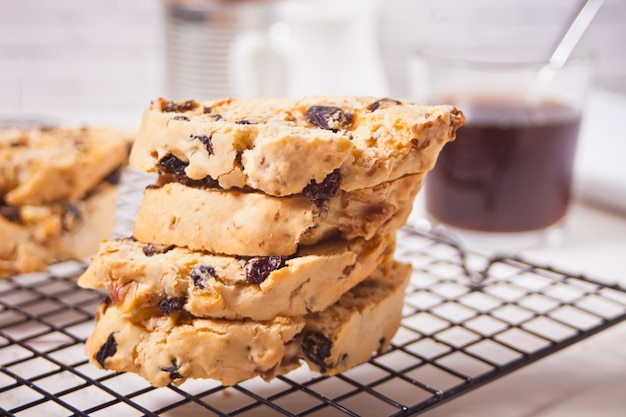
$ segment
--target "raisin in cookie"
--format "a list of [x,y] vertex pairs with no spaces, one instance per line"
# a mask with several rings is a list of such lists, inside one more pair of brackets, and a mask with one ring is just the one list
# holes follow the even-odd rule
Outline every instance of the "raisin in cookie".
[[402,318],[403,299],[410,277],[412,269],[410,265],[394,261],[390,272],[381,280],[365,280],[342,296],[336,304],[320,312],[312,313],[306,316],[306,326],[300,337],[300,355],[307,363],[310,369],[329,375],[334,375],[346,371],[363,362],[368,361],[374,352],[381,353],[387,349],[400,325]]
[[115,306],[103,304],[100,308],[95,329],[86,341],[86,352],[92,362],[101,368],[138,373],[154,386],[179,385],[189,378],[207,378],[219,380],[225,385],[231,385],[258,375],[268,380],[276,375],[285,373],[298,367],[301,358],[313,369],[329,374],[339,373],[369,359],[373,353],[383,351],[389,344],[401,321],[402,299],[410,274],[410,266],[395,262],[385,279],[362,282],[344,295],[339,301],[322,312],[298,317],[279,317],[269,321],[203,319],[194,317],[185,312],[165,313],[157,309],[140,309],[126,316]]
[[38,205],[61,201],[74,201],[82,198],[106,178],[114,179],[119,173],[120,168],[127,163],[132,136],[126,132],[120,132],[102,128],[44,128],[27,130],[9,129],[0,130],[0,200],[9,206],[28,205]]
[[179,180],[212,183],[224,188],[251,188],[276,196],[306,193],[308,188],[324,183],[330,175],[338,188],[347,191],[370,187],[413,173],[426,172],[432,168],[441,149],[448,142],[454,140],[456,131],[464,122],[464,115],[451,105],[425,106],[397,100],[368,97],[309,97],[301,99],[232,99],[201,103],[196,101],[176,102],[160,99],[153,102],[144,114],[141,127],[130,157],[131,164],[141,171],[174,174]]
[[78,282],[83,287],[108,289],[111,302],[124,314],[140,308],[157,306],[161,311],[184,310],[197,317],[236,319],[270,320],[278,316],[294,316],[322,310],[337,301],[342,294],[363,280],[381,265],[388,264],[395,250],[395,237],[380,233],[369,240],[359,238],[349,241],[331,239],[311,246],[301,247],[297,253],[289,257],[270,256],[262,257],[221,256],[203,252],[194,252],[184,248],[140,243],[133,239],[121,239],[105,241]]
[[168,183],[160,187],[147,187],[133,226],[133,234],[138,241],[178,246],[220,254],[247,256],[288,256],[294,254],[299,244],[310,245],[334,235],[347,239],[362,237],[369,239],[385,224],[392,230],[402,227],[411,211],[413,199],[421,186],[423,174],[412,174],[371,188],[340,192],[330,199],[313,200],[301,195],[286,197],[276,197],[257,192],[225,191],[220,189],[189,187],[176,182]]
[[100,242],[111,235],[115,222],[115,211],[117,187],[105,181],[82,200],[42,205],[0,206],[0,277],[5,278],[15,274],[45,270],[50,263],[68,259],[82,259],[97,252]]
[[219,380],[227,386],[258,375],[271,375],[288,371],[298,367],[296,349],[287,346],[303,328],[305,323],[302,317],[280,317],[270,321],[235,321],[194,318],[185,313],[163,314],[158,311],[140,310],[131,315],[124,315],[114,306],[100,305],[95,329],[86,342],[86,353],[94,364],[106,369],[138,373],[154,386],[164,386],[171,382],[177,385],[189,378],[207,378]]

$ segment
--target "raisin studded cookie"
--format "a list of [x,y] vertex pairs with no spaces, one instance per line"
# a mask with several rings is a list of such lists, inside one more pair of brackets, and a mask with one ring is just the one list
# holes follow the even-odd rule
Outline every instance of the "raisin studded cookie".
[[424,173],[432,168],[441,149],[448,142],[454,140],[456,131],[464,122],[464,115],[451,105],[425,106],[397,100],[368,97],[308,97],[300,99],[232,99],[202,103],[195,101],[174,102],[163,99],[154,100],[144,114],[141,127],[130,157],[131,165],[142,171],[173,175],[182,183],[204,183],[216,185],[224,189],[237,188],[251,188],[273,196],[323,193],[317,197],[328,197],[320,185],[330,183],[331,188],[347,191],[370,187],[413,173]]
[[279,317],[269,321],[203,319],[194,317],[185,312],[164,313],[157,309],[140,309],[128,315],[122,314],[116,306],[103,304],[100,308],[95,329],[86,342],[86,351],[92,362],[103,368],[138,373],[155,386],[179,385],[189,378],[207,378],[219,380],[227,386],[259,375],[267,380],[297,368],[303,359],[311,369],[331,375],[342,372],[369,359],[376,352],[381,352],[387,348],[401,321],[402,298],[410,275],[410,266],[395,262],[387,276],[381,280],[366,280],[343,295],[339,301],[321,312],[295,317]]
[[276,197],[261,193],[185,186],[177,182],[166,183],[161,187],[147,187],[133,227],[133,234],[138,241],[164,245],[172,245],[221,254],[248,256],[289,256],[296,252],[298,245],[314,244],[330,236],[339,235],[344,239],[363,237],[369,240],[384,224],[392,230],[402,227],[410,213],[413,200],[421,186],[423,174],[412,174],[369,188],[350,191],[340,191],[333,197],[321,200],[312,200],[302,195]]
[[[203,252],[194,252],[184,248],[159,246],[141,243],[129,238],[105,241],[78,283],[83,287],[108,289],[111,302],[121,313],[129,313],[140,308],[157,307],[164,313],[183,309],[197,317],[237,319],[271,320],[278,316],[295,316],[323,310],[338,300],[342,294],[360,282],[382,265],[389,264],[395,248],[395,238],[386,233],[378,234],[368,241],[360,238],[349,241],[331,239],[312,246],[302,246],[294,256],[244,257],[221,256]],[[382,269],[376,273],[385,273]]]
[[82,200],[41,205],[24,205],[16,207],[0,205],[0,278],[6,278],[15,274],[45,270],[50,263],[68,259],[81,259],[96,252],[102,239],[108,238],[114,227],[117,186],[104,181]]
[[119,176],[120,168],[127,163],[132,136],[127,133],[103,128],[44,128],[24,130],[16,129],[0,129],[0,201],[9,206],[38,205],[62,201],[75,201],[81,199],[105,179]]

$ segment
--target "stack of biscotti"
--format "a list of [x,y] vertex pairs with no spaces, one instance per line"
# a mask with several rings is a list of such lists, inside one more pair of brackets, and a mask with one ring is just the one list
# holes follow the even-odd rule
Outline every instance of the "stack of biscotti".
[[121,168],[127,164],[132,137],[128,133],[102,128],[43,128],[21,129],[5,128],[0,131],[0,237],[0,278],[5,278],[21,273],[45,270],[49,264],[66,259],[81,259],[96,253],[101,241],[111,235],[115,220],[116,189],[121,175]]
[[341,373],[387,348],[401,321],[402,300],[411,268],[393,259],[397,229],[405,223],[426,172],[431,169],[441,148],[455,137],[456,130],[463,122],[463,115],[452,106],[422,106],[394,100],[365,97],[310,97],[301,99],[226,100],[201,103],[196,101],[174,102],[159,98],[146,111],[129,161],[139,170],[158,173],[156,183],[146,188],[130,237],[105,241],[78,283],[84,287],[109,289],[109,298],[100,308],[94,333],[87,339],[86,352],[93,362],[104,368],[138,373],[154,385],[179,384],[188,378],[213,378],[228,386],[257,375],[268,379],[296,368],[304,360],[311,369],[328,374]]

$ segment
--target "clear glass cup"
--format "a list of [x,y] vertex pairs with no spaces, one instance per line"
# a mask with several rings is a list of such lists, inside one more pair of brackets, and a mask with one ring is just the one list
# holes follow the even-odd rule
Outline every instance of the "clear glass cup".
[[442,225],[468,247],[499,252],[512,252],[554,241],[558,236],[572,199],[572,179],[577,141],[586,95],[592,76],[592,61],[587,57],[574,57],[561,69],[553,72],[547,62],[533,57],[547,55],[542,51],[505,49],[502,54],[472,55],[471,49],[464,48],[462,53],[440,56],[427,53],[415,53],[410,62],[410,90],[412,99],[427,104],[454,104],[466,115],[466,123],[457,133],[457,139],[444,148],[433,171],[426,178],[424,193],[425,208],[431,223]]

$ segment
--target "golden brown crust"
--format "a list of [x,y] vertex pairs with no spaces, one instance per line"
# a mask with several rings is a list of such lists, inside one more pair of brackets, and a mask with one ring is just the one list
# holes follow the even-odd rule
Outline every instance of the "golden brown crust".
[[373,281],[366,280],[348,292],[336,303],[320,314],[316,313],[297,317],[279,317],[269,321],[200,319],[181,313],[164,314],[154,309],[137,310],[131,314],[123,315],[116,306],[101,306],[95,329],[86,342],[86,352],[93,363],[100,367],[113,370],[134,372],[144,377],[154,386],[179,385],[189,378],[209,378],[218,380],[227,386],[258,375],[267,380],[297,368],[303,359],[313,369],[329,374],[339,373],[369,359],[373,353],[384,350],[400,324],[402,308],[401,300],[410,275],[410,266],[395,262],[384,279]]
[[256,192],[225,191],[220,189],[188,187],[176,182],[166,184],[159,188],[149,188],[145,190],[144,197],[133,226],[133,234],[139,241],[178,246],[220,254],[248,256],[288,256],[295,253],[299,245],[310,245],[334,235],[347,239],[362,237],[369,239],[384,225],[390,223],[392,231],[404,225],[410,213],[413,200],[422,183],[423,174],[413,174],[367,189],[354,190],[350,192],[341,191],[335,196],[320,202],[313,201],[301,195],[279,198]]
[[422,173],[431,169],[442,147],[455,138],[455,133],[465,119],[459,110],[451,106],[424,106],[402,101],[369,97],[308,97],[300,99],[267,99],[245,100],[232,99],[202,103],[192,100],[179,103],[158,99],[145,112],[136,143],[131,154],[131,164],[142,171],[163,173],[163,161],[173,155],[181,162],[180,173],[191,180],[216,182],[223,188],[252,188],[274,196],[298,195],[312,181],[320,183],[336,169],[342,174],[341,189],[347,191],[369,187],[413,173]]
[[103,242],[98,253],[92,260],[89,267],[79,279],[79,285],[91,288],[108,288],[110,301],[124,314],[140,308],[160,306],[163,310],[174,304],[197,317],[236,319],[270,320],[278,316],[294,316],[322,310],[336,302],[342,294],[360,282],[382,265],[388,263],[395,248],[395,235],[379,234],[367,241],[361,238],[348,241],[333,239],[301,249],[295,256],[287,258],[251,258],[222,256],[175,247],[159,247],[129,239],[112,240]]

